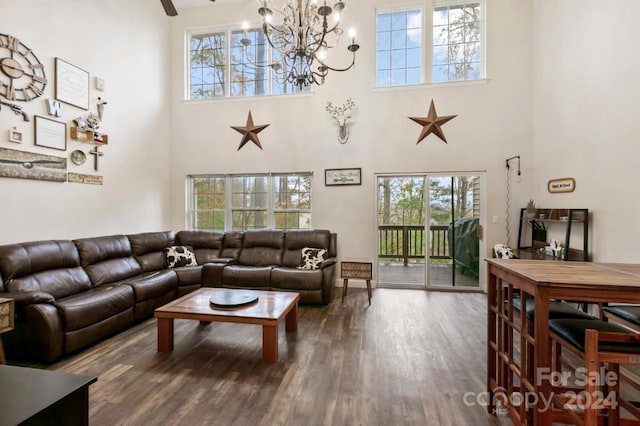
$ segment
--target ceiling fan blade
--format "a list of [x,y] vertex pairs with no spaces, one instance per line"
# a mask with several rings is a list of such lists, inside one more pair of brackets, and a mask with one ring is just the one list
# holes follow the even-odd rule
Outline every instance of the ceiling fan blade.
[[169,16],[176,16],[178,15],[177,11],[174,6],[172,0],[160,0],[164,9],[166,14]]

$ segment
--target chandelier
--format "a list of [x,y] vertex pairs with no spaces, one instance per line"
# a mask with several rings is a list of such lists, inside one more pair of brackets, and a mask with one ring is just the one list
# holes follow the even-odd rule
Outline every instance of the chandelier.
[[[355,63],[355,54],[359,47],[355,42],[355,32],[350,32],[351,42],[346,48],[352,55],[351,64],[343,68],[337,68],[327,65],[326,60],[327,50],[336,46],[343,31],[340,25],[340,16],[346,5],[340,0],[331,7],[326,1],[310,0],[287,0],[280,10],[273,8],[270,0],[257,0],[260,6],[258,12],[262,18],[262,31],[273,51],[271,61],[262,63],[248,59],[253,66],[269,67],[274,71],[277,81],[294,84],[300,89],[311,84],[322,85],[329,71],[343,72],[351,69]],[[239,41],[245,49],[252,43],[246,36]]]

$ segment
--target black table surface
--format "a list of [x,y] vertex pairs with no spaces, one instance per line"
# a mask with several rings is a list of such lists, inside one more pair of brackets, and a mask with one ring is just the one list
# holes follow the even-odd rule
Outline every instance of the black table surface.
[[38,369],[5,365],[0,365],[0,426],[15,425],[21,423],[72,393],[97,381],[97,377],[81,375]]

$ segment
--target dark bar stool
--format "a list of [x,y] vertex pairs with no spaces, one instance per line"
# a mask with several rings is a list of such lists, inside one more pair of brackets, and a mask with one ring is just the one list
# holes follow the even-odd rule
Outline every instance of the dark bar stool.
[[614,305],[612,306],[604,306],[602,309],[604,317],[610,318],[616,320],[620,320],[620,318],[625,325],[635,329],[635,330],[640,331],[640,306],[634,305]]
[[[640,334],[621,325],[598,320],[586,319],[554,319],[549,321],[550,336],[555,348],[555,360],[554,370],[559,372],[562,364],[560,360],[562,347],[567,349],[583,359],[586,370],[584,387],[578,390],[570,389],[579,397],[572,399],[555,392],[553,398],[554,405],[562,410],[575,422],[589,426],[596,426],[601,412],[600,421],[606,424],[617,425],[621,423],[620,414],[620,405],[636,417],[636,421],[629,424],[639,424],[640,412],[620,397],[620,364],[640,364]],[[613,377],[600,375],[600,368],[606,364],[606,371],[613,373]],[[609,379],[614,383],[601,383],[603,379]],[[611,397],[615,398],[612,402]]]

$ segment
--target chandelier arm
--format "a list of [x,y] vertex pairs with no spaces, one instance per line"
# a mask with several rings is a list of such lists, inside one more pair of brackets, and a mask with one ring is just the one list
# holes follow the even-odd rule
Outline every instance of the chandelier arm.
[[352,68],[355,64],[355,52],[353,52],[352,55],[352,61],[350,65],[348,67],[344,68],[335,68],[328,65],[320,60],[316,58],[316,59],[320,64],[320,65],[328,70],[340,72],[346,71]]

